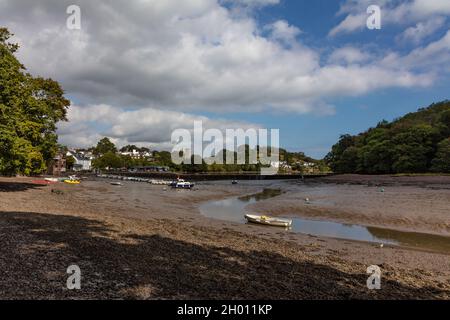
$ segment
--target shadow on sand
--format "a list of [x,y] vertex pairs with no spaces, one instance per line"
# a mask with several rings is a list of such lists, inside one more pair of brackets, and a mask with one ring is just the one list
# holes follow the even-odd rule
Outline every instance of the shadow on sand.
[[[116,232],[103,222],[76,217],[33,213],[0,212],[0,298],[5,299],[25,298],[30,299],[122,299],[173,299],[312,299],[429,298],[446,297],[449,292],[430,288],[412,288],[391,280],[383,281],[383,290],[375,292],[366,289],[367,275],[346,273],[326,265],[312,263],[305,260],[295,261],[274,252],[262,251],[244,252],[227,248],[193,244],[157,235],[116,235],[113,240],[109,235]],[[82,290],[70,291],[65,288],[67,279],[66,268],[73,263],[79,265],[82,271]]]
[[41,188],[46,186],[44,185],[36,184],[32,183],[20,182],[10,182],[0,181],[0,193],[5,192],[16,192],[25,191],[31,189],[36,189]]

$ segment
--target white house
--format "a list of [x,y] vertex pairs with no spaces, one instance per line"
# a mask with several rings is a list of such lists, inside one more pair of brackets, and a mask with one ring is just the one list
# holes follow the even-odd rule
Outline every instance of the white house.
[[75,163],[73,167],[74,172],[75,171],[88,171],[92,170],[92,160],[94,159],[92,155],[85,153],[72,151],[68,151],[66,155],[67,157],[71,156],[75,159]]
[[125,156],[129,156],[134,159],[149,158],[150,158],[153,156],[151,152],[142,152],[135,150],[130,151],[132,152],[120,152],[121,155]]

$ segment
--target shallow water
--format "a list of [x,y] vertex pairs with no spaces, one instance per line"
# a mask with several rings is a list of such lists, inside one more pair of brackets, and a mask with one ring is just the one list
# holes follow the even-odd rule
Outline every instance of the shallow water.
[[[285,231],[290,232],[319,236],[350,240],[365,241],[380,244],[399,245],[447,253],[450,253],[450,237],[421,233],[400,231],[382,228],[347,224],[325,221],[318,221],[299,218],[293,218],[293,224],[292,229]],[[282,191],[275,189],[266,189],[261,193],[248,196],[208,202],[200,207],[200,212],[205,216],[210,218],[235,222],[240,223],[247,223],[244,217],[246,213],[245,209],[248,205],[280,195]]]

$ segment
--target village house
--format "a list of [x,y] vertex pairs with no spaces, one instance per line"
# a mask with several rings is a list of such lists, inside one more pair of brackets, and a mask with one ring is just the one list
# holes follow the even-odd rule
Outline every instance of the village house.
[[75,162],[73,166],[73,171],[91,171],[92,169],[92,162],[94,159],[93,155],[90,153],[84,152],[68,151],[66,155],[68,157],[70,156],[74,158]]
[[120,152],[119,154],[123,156],[129,156],[133,159],[144,159],[142,158],[148,159],[153,157],[153,154],[150,152],[143,152],[133,149],[134,150],[125,152]]
[[48,174],[55,176],[60,176],[66,172],[66,158],[64,154],[65,153],[57,153],[52,160],[48,168]]

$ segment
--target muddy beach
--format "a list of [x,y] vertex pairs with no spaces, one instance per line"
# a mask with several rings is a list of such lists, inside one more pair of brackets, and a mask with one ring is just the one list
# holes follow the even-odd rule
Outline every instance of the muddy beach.
[[[377,244],[314,236],[208,218],[201,215],[198,207],[207,202],[257,193],[266,188],[281,188],[284,194],[251,205],[245,210],[281,215],[300,216],[427,232],[442,235],[449,234],[450,190],[443,188],[428,188],[405,185],[386,187],[383,193],[376,190],[379,186],[372,187],[350,184],[340,185],[333,181],[321,185],[322,196],[313,192],[320,180],[305,186],[290,182],[243,182],[235,187],[226,182],[199,184],[194,191],[175,191],[159,186],[126,182],[123,187],[111,186],[108,181],[85,181],[79,186],[64,185],[36,186],[27,178],[0,178],[0,270],[0,298],[5,299],[29,298],[34,299],[337,299],[359,298],[364,299],[450,299],[450,260],[447,254],[390,246],[380,248]],[[66,269],[71,264],[79,265],[83,274],[82,290],[76,292],[65,289]],[[366,288],[367,266],[378,264],[383,270],[383,286],[381,291],[371,291]],[[310,196],[312,202],[307,207],[303,199]],[[377,203],[376,210],[371,208],[370,202]],[[389,199],[402,199],[390,203]]]

